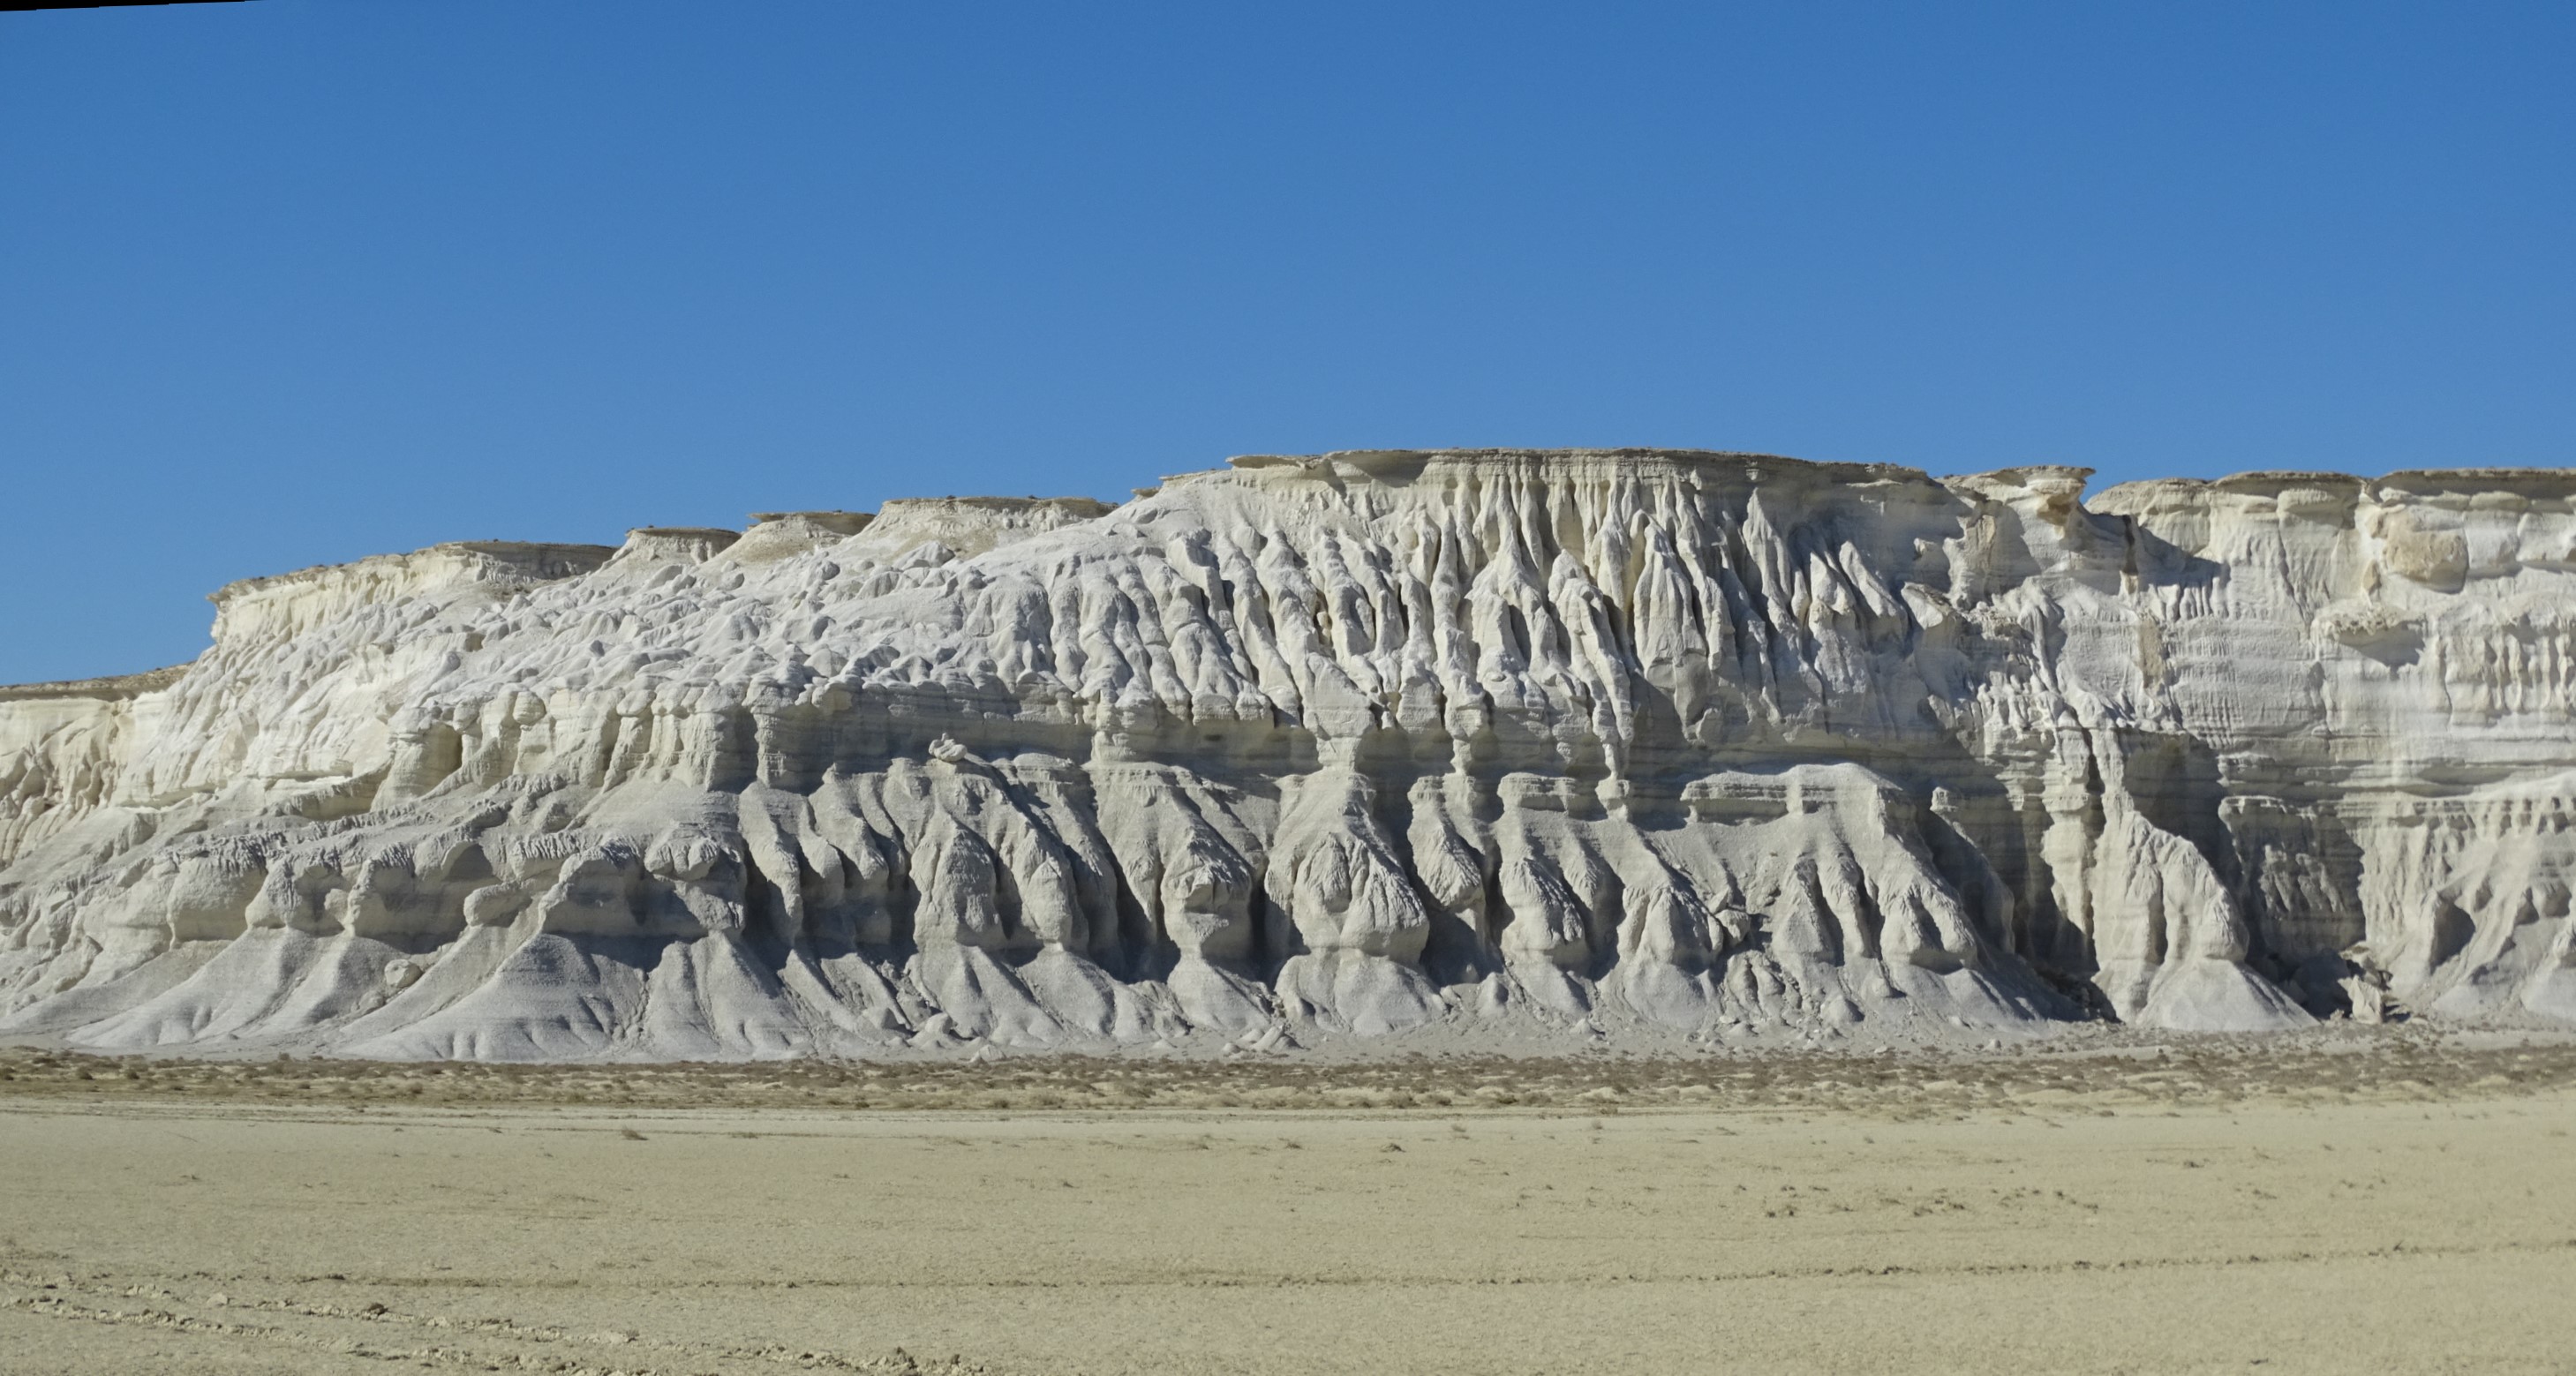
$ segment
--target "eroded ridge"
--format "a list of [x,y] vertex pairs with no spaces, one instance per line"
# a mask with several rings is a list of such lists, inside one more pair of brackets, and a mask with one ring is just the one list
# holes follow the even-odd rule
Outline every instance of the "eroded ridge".
[[649,1060],[878,1055],[909,1048],[1310,1045],[1341,1036],[1612,1038],[1639,1044],[2010,1038],[2085,1016],[2181,1030],[2270,1031],[2337,1015],[2512,1023],[2576,1020],[2569,819],[2576,788],[2576,472],[2484,471],[2131,483],[2084,503],[2085,470],[2034,467],[1939,481],[1907,469],[1698,452],[1477,450],[1251,458],[1167,481],[1119,508],[1083,499],[941,499],[759,517],[749,530],[639,529],[623,547],[466,543],[237,584],[220,592],[214,647],[178,671],[0,691],[0,1031],[100,1049],[300,1050],[388,1059]]

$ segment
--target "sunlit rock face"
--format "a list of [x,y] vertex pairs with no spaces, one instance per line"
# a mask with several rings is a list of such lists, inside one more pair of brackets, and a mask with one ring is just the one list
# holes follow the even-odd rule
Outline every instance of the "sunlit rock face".
[[0,1031],[110,1049],[303,1050],[385,1058],[648,1059],[887,1054],[915,1047],[1307,1046],[1342,1037],[1611,1039],[1639,1045],[2014,1036],[2085,1016],[2184,1030],[2281,1030],[2325,1016],[2576,1020],[2569,891],[2576,882],[2576,472],[2275,475],[2123,485],[2084,502],[2084,470],[2035,467],[1939,481],[1907,469],[1672,451],[1441,451],[1245,458],[1112,507],[1082,499],[941,499],[762,517],[748,530],[640,529],[624,547],[466,543],[243,583],[218,592],[215,645],[191,665],[128,679],[0,690]]

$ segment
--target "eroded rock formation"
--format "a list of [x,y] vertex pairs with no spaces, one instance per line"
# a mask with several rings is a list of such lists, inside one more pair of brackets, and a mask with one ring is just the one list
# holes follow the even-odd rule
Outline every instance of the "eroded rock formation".
[[2277,474],[2129,484],[2083,502],[2084,470],[2036,467],[1940,481],[1911,470],[1716,453],[1460,451],[1245,458],[1112,507],[1084,500],[943,499],[759,517],[750,530],[640,529],[621,547],[457,543],[223,589],[213,647],[189,666],[134,678],[0,690],[0,1031],[99,1047],[300,1048],[374,1057],[706,1058],[1221,1039],[1265,1047],[1334,1036],[1512,1031],[1708,1040],[1986,1035],[2092,1015],[2175,1029],[2286,1029],[2328,1015],[2575,1020],[2576,472]]

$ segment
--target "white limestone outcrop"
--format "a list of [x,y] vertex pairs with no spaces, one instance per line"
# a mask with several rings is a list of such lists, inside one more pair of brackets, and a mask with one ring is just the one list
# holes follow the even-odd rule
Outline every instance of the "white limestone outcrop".
[[1083,499],[948,498],[759,517],[749,530],[640,529],[621,547],[462,543],[238,584],[218,592],[215,645],[191,665],[126,679],[0,689],[0,1031],[104,1048],[299,1049],[395,1058],[719,1058],[1220,1039],[1263,1048],[1336,1036],[1529,1034],[1730,1040],[1999,1035],[2090,1015],[2176,1029],[2266,1030],[2331,1016],[2576,1020],[2576,473],[2513,470],[2129,483],[2084,501],[2084,470],[2035,467],[1940,481],[1900,468],[1668,451],[1441,451],[1242,458],[1110,507]]

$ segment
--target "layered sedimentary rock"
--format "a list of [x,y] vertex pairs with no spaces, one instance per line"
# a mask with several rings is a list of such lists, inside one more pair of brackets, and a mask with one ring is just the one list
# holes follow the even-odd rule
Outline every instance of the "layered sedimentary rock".
[[392,1058],[725,1058],[980,1045],[1307,1044],[1339,1036],[1526,1034],[1737,1041],[2002,1035],[2092,1016],[2176,1029],[2277,1030],[2332,1016],[2575,1020],[2576,472],[2277,474],[2123,485],[2084,502],[2084,470],[2035,467],[1939,481],[1912,470],[1689,451],[1443,451],[1244,458],[1110,507],[1085,500],[942,499],[759,517],[749,530],[639,529],[623,547],[461,543],[226,587],[207,654],[157,675],[0,691],[0,1031],[105,1048],[303,1049]]

